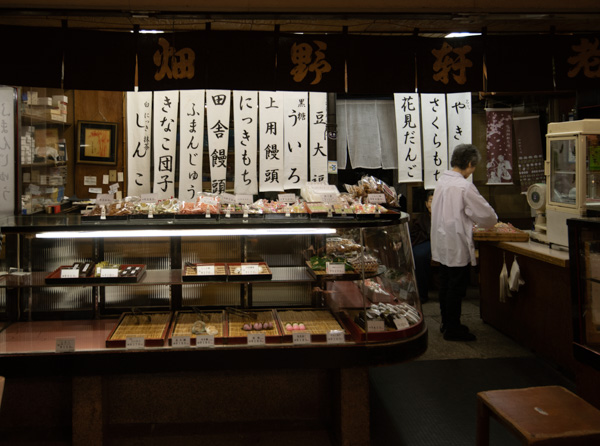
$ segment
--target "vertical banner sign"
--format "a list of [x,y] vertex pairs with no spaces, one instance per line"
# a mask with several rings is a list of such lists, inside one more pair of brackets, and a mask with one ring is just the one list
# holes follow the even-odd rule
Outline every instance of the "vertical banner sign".
[[258,159],[258,92],[254,91],[233,91],[234,136],[235,140],[234,148],[235,152],[235,175],[234,190],[235,194],[246,195],[254,195],[258,193],[258,181],[257,177]]
[[424,184],[424,189],[434,189],[439,176],[444,170],[448,169],[448,151],[445,94],[420,94],[421,101],[422,123],[423,130]]
[[152,189],[151,179],[152,149],[152,92],[127,92],[127,170],[128,174],[127,187],[127,195],[134,196],[151,193]]
[[211,178],[211,192],[217,194],[224,193],[226,189],[226,182],[227,160],[229,141],[230,99],[230,90],[207,90],[206,94],[207,110],[208,149]]
[[309,114],[310,112],[309,129],[310,146],[309,150],[310,170],[310,181],[313,182],[328,184],[327,167],[328,155],[327,132],[327,93],[321,93],[309,92]]
[[[472,118],[471,95],[468,91],[463,93],[451,93],[446,95],[447,107],[448,139],[448,149],[449,159],[451,159],[452,154],[456,146],[462,144],[472,144]],[[472,174],[467,180],[473,181]]]
[[521,192],[526,193],[528,189],[532,184],[545,182],[542,141],[539,123],[539,116],[518,117],[513,118],[513,124],[515,135],[515,139],[518,156],[518,164]]
[[284,104],[284,171],[285,178],[284,189],[299,189],[306,184],[308,176],[308,118],[309,112],[307,92],[283,92]]
[[161,92],[155,92],[154,101],[154,121],[153,125],[154,143],[154,182],[153,191],[159,199],[166,199],[174,197],[175,170],[176,158],[177,124],[177,116],[179,91],[163,91]]
[[202,191],[202,185],[204,130],[204,120],[205,90],[180,90],[180,139],[179,162],[179,183],[178,196],[181,201],[194,201]]
[[283,191],[284,177],[283,179],[284,157],[283,120],[283,94],[280,92],[265,92],[261,91],[259,94],[259,104],[260,108],[259,119],[259,167],[260,171],[259,176],[259,188],[260,192],[278,191]]
[[15,93],[13,88],[9,87],[2,87],[0,90],[0,196],[2,199],[0,205],[0,215],[6,216],[14,215],[15,199],[15,180],[14,176],[15,162],[15,125],[14,102]]
[[420,119],[419,98],[417,94],[394,93],[394,98],[397,140],[398,162],[398,183],[421,181],[423,180],[422,167],[421,124]]
[[487,160],[487,185],[513,184],[512,175],[512,109],[486,109],[486,119],[487,123],[486,136]]

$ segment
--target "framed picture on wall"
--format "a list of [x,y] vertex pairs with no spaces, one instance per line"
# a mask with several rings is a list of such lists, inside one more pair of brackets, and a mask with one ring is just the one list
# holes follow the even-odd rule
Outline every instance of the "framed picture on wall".
[[78,121],[77,154],[77,162],[81,163],[111,165],[115,165],[117,158],[116,150],[117,130],[117,123]]

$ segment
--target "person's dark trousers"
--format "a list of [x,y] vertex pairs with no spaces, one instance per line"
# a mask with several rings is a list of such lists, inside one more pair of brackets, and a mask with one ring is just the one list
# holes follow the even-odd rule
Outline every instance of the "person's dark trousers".
[[458,329],[460,326],[460,322],[462,307],[462,299],[465,297],[470,278],[470,265],[459,267],[449,267],[444,265],[440,265],[439,272],[439,279],[440,283],[439,298],[442,321],[442,325],[449,329]]
[[426,241],[413,247],[413,255],[415,263],[415,271],[420,302],[425,303],[428,299],[429,282],[431,279],[431,245],[430,241]]

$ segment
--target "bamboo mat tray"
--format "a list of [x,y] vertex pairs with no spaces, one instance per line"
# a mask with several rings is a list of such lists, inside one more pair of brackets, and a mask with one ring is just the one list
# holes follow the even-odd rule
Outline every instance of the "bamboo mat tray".
[[190,336],[190,345],[196,345],[196,338],[198,335],[192,333],[192,327],[197,320],[202,320],[208,325],[214,326],[218,331],[218,333],[214,335],[215,344],[219,345],[224,343],[226,328],[226,322],[225,313],[222,311],[203,311],[200,315],[195,312],[176,312],[174,316],[174,321],[171,327],[168,338],[169,345],[172,345],[172,338],[178,336]]
[[[227,268],[225,263],[192,263],[194,264],[189,264],[184,267],[182,275],[182,280],[188,282],[194,282],[217,281],[225,282],[227,279]],[[197,275],[197,266],[214,266],[214,275]]]
[[[228,271],[228,281],[240,281],[263,280],[272,280],[272,272],[268,266],[265,262],[251,262],[247,263],[227,263]],[[258,274],[241,274],[243,264],[244,265],[253,265],[258,263]]]
[[172,312],[162,312],[132,313],[130,312],[122,314],[118,322],[106,340],[106,347],[126,347],[126,341],[128,337],[144,337],[146,347],[164,346],[171,320]]
[[[84,284],[107,283],[111,284],[130,283],[138,283],[146,273],[146,265],[142,264],[123,264],[119,266],[119,273],[117,277],[97,277],[93,275],[89,276],[72,278],[61,278],[61,270],[73,268],[71,265],[61,266],[46,277],[45,282],[49,284]],[[136,273],[134,274],[127,274],[130,270]]]
[[[265,311],[248,311],[248,313],[252,313],[257,315],[257,319],[245,318],[236,314],[228,313],[227,316],[228,340],[228,344],[243,344],[247,343],[247,338],[249,333],[265,333],[265,343],[279,343],[281,340],[281,331],[274,310],[269,310]],[[265,330],[257,330],[247,331],[242,329],[244,324],[253,324],[256,322],[261,322],[259,323],[270,322],[273,324],[273,329]]]
[[[277,314],[281,327],[284,342],[292,342],[294,332],[309,332],[311,335],[311,341],[316,342],[325,342],[327,333],[333,330],[339,330],[344,331],[346,339],[350,341],[350,333],[334,315],[327,309],[318,310],[314,309],[301,309],[297,310],[277,310]],[[287,323],[295,323],[304,323],[305,330],[287,330],[285,327]]]

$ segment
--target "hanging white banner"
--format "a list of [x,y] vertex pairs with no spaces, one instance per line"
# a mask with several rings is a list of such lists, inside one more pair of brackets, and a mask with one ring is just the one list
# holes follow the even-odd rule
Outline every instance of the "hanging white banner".
[[260,158],[259,165],[259,192],[278,191],[283,191],[283,180],[284,158],[283,151],[284,147],[283,130],[283,96],[281,92],[261,92],[259,94],[259,104],[260,108],[259,121],[259,154]]
[[154,98],[154,104],[153,108],[154,112],[153,126],[154,142],[154,174],[153,191],[159,199],[167,199],[175,196],[174,184],[175,182],[177,127],[177,118],[179,91],[156,91]]
[[224,193],[226,189],[227,157],[228,153],[229,139],[230,103],[230,90],[206,90],[207,113],[208,149],[211,179],[211,192],[217,194]]
[[[448,159],[450,160],[455,147],[461,144],[472,144],[472,119],[471,96],[471,92],[464,92],[462,93],[452,93],[446,95],[447,107],[448,139]],[[471,174],[467,180],[473,182],[473,177]]]
[[15,144],[15,89],[11,87],[2,87],[0,90],[0,152],[0,198],[0,215],[5,216],[9,216],[14,215],[15,211],[15,155],[16,151]]
[[235,194],[246,195],[254,195],[258,193],[257,169],[258,165],[258,92],[254,91],[233,91],[234,134],[235,140],[234,146],[235,150],[235,175],[234,190]]
[[297,189],[301,188],[306,184],[308,176],[308,116],[309,112],[307,92],[283,92],[284,104],[284,137],[285,147],[284,164],[285,178],[284,189]]
[[181,201],[194,201],[202,191],[203,150],[204,136],[204,120],[205,90],[182,90],[180,93],[180,140],[179,163],[179,183],[178,196]]
[[151,142],[152,138],[152,92],[127,92],[127,191],[127,195],[132,196],[139,196],[152,192],[151,182],[152,146]]
[[420,94],[423,135],[424,184],[424,189],[434,189],[439,176],[443,171],[448,169],[448,149],[445,94]]
[[327,123],[327,93],[315,92],[309,92],[309,111],[310,115],[309,126],[309,131],[310,145],[309,152],[310,174],[310,181],[314,182],[328,184],[328,178],[327,166],[328,158]]
[[422,158],[421,127],[419,102],[419,98],[418,94],[410,93],[394,93],[394,100],[396,123],[398,162],[398,183],[421,181],[423,180],[422,168],[423,164]]

